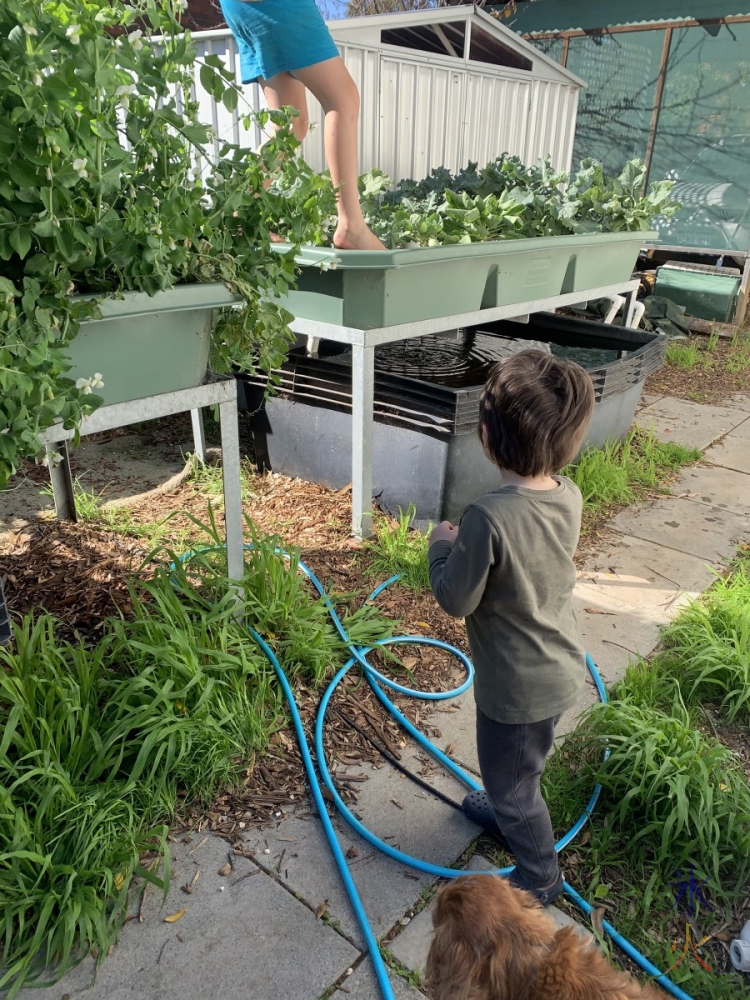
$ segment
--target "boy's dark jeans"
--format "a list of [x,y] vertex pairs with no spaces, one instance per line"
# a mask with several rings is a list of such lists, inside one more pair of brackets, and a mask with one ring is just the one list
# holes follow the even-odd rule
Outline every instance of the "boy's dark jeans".
[[477,708],[477,746],[480,770],[485,790],[494,809],[498,824],[514,854],[518,873],[529,884],[537,888],[546,888],[556,880],[559,872],[555,843],[549,812],[540,790],[540,781],[554,738],[554,728],[560,716],[533,723],[521,724],[502,724],[488,718]]

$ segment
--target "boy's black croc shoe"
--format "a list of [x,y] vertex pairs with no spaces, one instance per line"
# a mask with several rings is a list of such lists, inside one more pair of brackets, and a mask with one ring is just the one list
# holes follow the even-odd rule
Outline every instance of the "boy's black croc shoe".
[[506,839],[501,832],[496,819],[494,811],[484,790],[475,790],[466,795],[462,803],[462,810],[466,818],[480,826],[497,839],[503,848],[511,853],[510,847]]
[[544,889],[537,888],[526,882],[518,873],[515,868],[508,877],[508,883],[529,893],[537,899],[542,906],[546,906],[550,905],[563,893],[564,885],[564,879],[561,871],[556,881],[550,886]]

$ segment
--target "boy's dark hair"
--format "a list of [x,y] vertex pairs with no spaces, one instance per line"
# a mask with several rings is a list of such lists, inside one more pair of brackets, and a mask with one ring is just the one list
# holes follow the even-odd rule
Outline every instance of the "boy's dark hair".
[[530,349],[513,355],[497,363],[491,371],[480,400],[479,434],[481,439],[483,425],[486,429],[486,448],[498,467],[528,477],[557,473],[577,455],[594,407],[594,387],[591,379],[583,367],[540,350]]

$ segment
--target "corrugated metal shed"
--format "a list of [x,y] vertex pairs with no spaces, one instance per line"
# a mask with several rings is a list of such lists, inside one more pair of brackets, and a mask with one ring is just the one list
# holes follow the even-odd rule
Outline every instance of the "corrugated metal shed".
[[[570,167],[581,80],[483,11],[466,6],[332,21],[328,24],[361,94],[360,139],[360,170],[379,167],[395,178],[421,178],[440,165],[457,171],[471,160],[485,163],[507,151],[528,163],[548,154],[557,168]],[[205,107],[204,118],[212,122],[218,135],[246,145],[257,145],[261,136],[239,130],[237,120],[201,91],[199,97]],[[235,43],[228,30],[194,34],[200,56],[216,52],[238,74],[239,68]],[[317,127],[304,142],[303,153],[314,168],[324,170],[323,129]],[[256,84],[243,88],[250,108],[262,106],[262,94]],[[310,121],[323,122],[321,108],[310,99]]]
[[603,3],[599,0],[577,0],[573,3],[568,0],[539,0],[528,2],[521,1],[516,11],[506,23],[514,30],[522,34],[545,33],[566,30],[599,30],[604,26],[611,27],[692,20],[706,20],[750,14],[750,2],[746,0],[613,0]]

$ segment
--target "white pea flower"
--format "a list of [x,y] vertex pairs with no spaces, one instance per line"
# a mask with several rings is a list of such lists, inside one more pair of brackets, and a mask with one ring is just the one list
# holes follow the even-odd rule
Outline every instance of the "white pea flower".
[[33,24],[29,23],[24,23],[23,28],[24,32],[30,36],[37,36],[38,32],[36,28]]
[[77,45],[80,44],[80,33],[81,29],[80,25],[74,24],[68,27],[66,31],[66,37],[68,37],[73,45]]
[[91,378],[80,378],[76,380],[75,387],[85,394],[90,394],[94,388],[101,388],[104,384],[102,374],[97,372]]
[[43,81],[42,77],[39,73],[33,74],[32,80],[33,84],[38,88],[42,86]]
[[143,32],[140,30],[136,30],[129,33],[127,37],[130,44],[135,51],[139,51],[143,49],[143,40],[142,42]]
[[86,158],[79,158],[74,160],[72,166],[74,170],[78,173],[81,178],[86,178],[87,174],[86,168],[87,160]]
[[130,96],[135,92],[136,88],[134,84],[122,85],[116,88],[114,96],[119,97],[121,106],[126,110],[130,107]]
[[162,235],[162,227],[160,222],[157,222],[155,226],[153,231],[155,235],[160,236]]
[[175,10],[181,12],[186,10],[188,5],[187,0],[174,0],[174,4]]
[[61,463],[64,457],[59,452],[53,451],[47,451],[39,461],[41,465],[51,469]]

